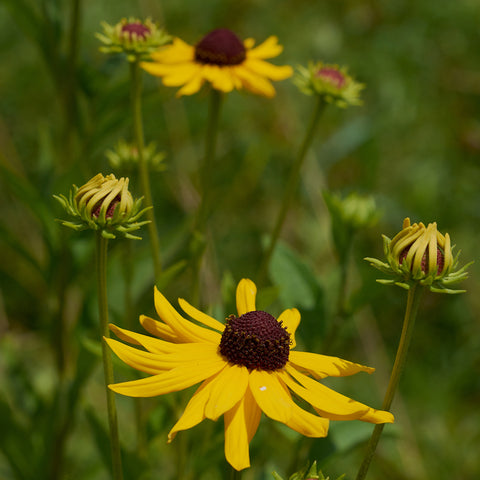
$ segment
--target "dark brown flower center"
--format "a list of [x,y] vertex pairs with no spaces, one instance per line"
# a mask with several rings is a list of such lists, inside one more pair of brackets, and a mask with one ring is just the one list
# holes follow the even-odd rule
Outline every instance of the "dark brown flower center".
[[[443,251],[437,246],[437,276],[441,273],[444,267],[445,260],[445,256]],[[427,272],[429,260],[429,253],[428,248],[423,255],[421,264],[421,268],[424,273],[429,273]],[[399,257],[399,264],[401,265],[406,257],[411,246],[407,246],[401,253]]]
[[263,311],[251,311],[239,317],[232,315],[228,318],[220,344],[220,353],[231,363],[245,366],[250,369],[271,371],[283,368],[288,360],[291,340],[289,334],[284,326],[271,315]]
[[134,33],[139,38],[143,39],[150,33],[150,29],[146,26],[141,23],[130,23],[123,25],[121,32],[123,33],[128,33],[131,39]]
[[344,86],[346,81],[344,76],[341,72],[336,69],[328,67],[323,67],[316,72],[316,76],[323,80],[328,82],[337,88],[341,88]]
[[[116,207],[118,203],[119,203],[121,199],[120,195],[117,195],[109,205],[105,214],[105,218],[112,218]],[[92,211],[92,217],[94,217],[98,218],[100,214],[100,211],[102,207],[104,199],[102,199],[96,204]]]
[[227,29],[216,29],[205,36],[195,47],[195,60],[200,63],[217,65],[221,66],[236,65],[240,64],[246,59],[246,50],[243,44],[240,40],[234,33]]

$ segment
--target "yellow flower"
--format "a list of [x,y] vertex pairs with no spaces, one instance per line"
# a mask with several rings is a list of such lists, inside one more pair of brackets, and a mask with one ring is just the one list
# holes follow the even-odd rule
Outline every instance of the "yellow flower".
[[244,88],[256,94],[272,98],[275,94],[275,90],[270,80],[282,80],[291,76],[294,72],[290,66],[276,66],[263,60],[275,57],[281,53],[283,48],[278,42],[277,37],[271,36],[261,44],[254,48],[254,39],[248,38],[242,43],[234,33],[227,29],[217,29],[209,33],[195,46],[191,46],[178,38],[174,38],[173,44],[150,54],[154,62],[142,62],[141,66],[148,72],[156,76],[162,77],[164,85],[173,87],[182,86],[176,96],[191,95],[199,91],[205,81],[209,82],[214,89],[225,92]]
[[[327,435],[329,420],[360,420],[373,423],[394,422],[391,413],[373,409],[333,391],[316,380],[330,376],[346,376],[362,371],[372,373],[374,369],[334,357],[311,353],[295,351],[295,331],[300,321],[300,312],[295,308],[286,310],[276,319],[268,313],[255,310],[256,286],[251,280],[243,279],[238,285],[236,295],[238,318],[231,314],[225,325],[198,310],[181,298],[179,303],[184,312],[202,325],[197,324],[183,318],[159,291],[155,289],[155,306],[162,323],[146,316],[140,316],[140,322],[149,333],[163,340],[125,330],[112,325],[112,329],[120,339],[144,347],[146,351],[131,347],[112,339],[105,339],[113,350],[125,363],[152,376],[137,380],[110,385],[111,390],[124,395],[138,397],[151,397],[181,390],[203,381],[188,404],[182,416],[169,432],[169,442],[180,431],[194,427],[206,418],[216,420],[224,414],[225,434],[225,457],[237,471],[249,467],[249,445],[258,427],[262,410],[269,418],[283,423],[307,437],[323,437]],[[290,391],[310,404],[318,415],[303,410],[292,399]]]

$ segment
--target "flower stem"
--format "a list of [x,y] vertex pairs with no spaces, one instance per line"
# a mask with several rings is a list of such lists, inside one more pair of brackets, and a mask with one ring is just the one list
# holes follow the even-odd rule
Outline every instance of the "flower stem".
[[262,261],[259,272],[259,277],[261,281],[265,280],[268,271],[268,267],[277,242],[296,189],[298,185],[301,171],[306,155],[315,135],[317,125],[326,104],[321,96],[318,96],[316,105],[311,117],[306,133],[297,156],[292,166],[288,180],[284,192],[281,208],[277,217],[267,250]]
[[193,251],[194,260],[193,265],[194,271],[193,302],[198,304],[200,295],[200,278],[201,263],[205,246],[205,233],[212,202],[212,196],[210,180],[212,178],[217,142],[219,121],[222,102],[222,93],[212,88],[210,98],[209,109],[206,132],[205,147],[204,155],[200,168],[199,176],[200,186],[199,184],[201,198],[194,224]]
[[237,471],[235,468],[231,467],[231,469],[230,480],[241,480],[243,471]]
[[[382,406],[383,410],[389,411],[399,383],[400,377],[404,369],[409,346],[411,341],[416,317],[420,303],[421,298],[425,287],[414,285],[408,291],[407,303],[401,336],[394,364],[387,389]],[[356,478],[356,480],[363,480],[366,476],[371,462],[384,427],[384,424],[378,424],[375,427],[367,447],[367,451]]]
[[141,72],[138,59],[136,60],[130,63],[131,75],[131,96],[133,115],[134,138],[138,153],[138,160],[140,180],[142,191],[144,197],[145,205],[148,209],[146,214],[149,221],[148,226],[155,278],[158,283],[161,272],[160,244],[153,206],[152,197],[150,186],[148,166],[144,156],[144,138],[142,117],[141,100],[142,87],[141,76]]
[[113,366],[110,352],[106,343],[103,339],[103,337],[109,338],[108,317],[107,286],[106,272],[107,262],[107,251],[108,243],[107,239],[102,236],[100,232],[97,232],[96,237],[97,269],[98,293],[99,313],[102,337],[102,348],[106,393],[108,417],[110,437],[113,473],[113,480],[122,480],[123,478],[117,416],[114,392],[109,389],[108,385],[114,383],[113,374]]

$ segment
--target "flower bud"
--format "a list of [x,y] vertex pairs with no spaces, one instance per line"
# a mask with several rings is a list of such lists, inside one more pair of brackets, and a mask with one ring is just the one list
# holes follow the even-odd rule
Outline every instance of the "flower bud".
[[148,18],[144,21],[135,18],[123,19],[114,26],[102,21],[103,33],[97,33],[96,36],[104,45],[99,50],[105,53],[126,53],[128,61],[132,62],[148,56],[151,53],[167,43],[172,39],[164,30],[160,28]]
[[319,95],[323,97],[327,103],[332,103],[342,108],[352,105],[361,105],[360,92],[365,86],[355,81],[347,72],[347,68],[336,65],[310,62],[307,68],[299,66],[294,82],[302,92],[308,95]]
[[[116,170],[123,172],[132,172],[138,170],[139,157],[136,145],[128,143],[124,140],[120,140],[113,150],[108,150],[106,153],[110,166]],[[143,157],[145,162],[148,166],[150,171],[154,171],[159,172],[165,170],[164,160],[166,155],[162,152],[157,152],[155,142],[150,142],[143,150]]]
[[426,226],[422,223],[410,224],[410,219],[406,218],[403,223],[403,229],[391,240],[384,235],[384,249],[388,264],[372,258],[365,258],[376,268],[395,277],[393,280],[377,280],[381,283],[397,285],[407,289],[416,283],[429,287],[431,291],[446,293],[459,293],[465,290],[451,290],[449,286],[464,279],[468,276],[466,269],[471,263],[457,270],[458,254],[454,257],[449,234],[444,235],[437,230],[437,223],[431,223]]
[[148,221],[137,222],[138,218],[144,213],[146,209],[140,210],[141,199],[134,201],[132,196],[128,189],[129,178],[122,178],[118,179],[112,174],[105,177],[99,173],[80,188],[73,186],[68,199],[64,195],[54,196],[63,206],[67,212],[75,218],[76,222],[62,221],[62,224],[76,230],[92,229],[99,230],[104,238],[115,238],[117,233],[128,238],[141,238],[130,235],[130,232],[136,230]]

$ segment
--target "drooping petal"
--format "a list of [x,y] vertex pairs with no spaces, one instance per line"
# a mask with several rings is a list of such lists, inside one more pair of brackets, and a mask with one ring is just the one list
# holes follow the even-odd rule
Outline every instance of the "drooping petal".
[[182,298],[178,299],[180,306],[184,312],[192,318],[207,326],[217,330],[222,333],[225,327],[224,324],[204,313],[194,307]]
[[141,345],[149,351],[153,353],[164,353],[162,354],[170,353],[175,351],[175,344],[162,340],[127,330],[114,325],[110,323],[109,327],[112,332],[114,332],[117,337],[132,344]]
[[329,425],[329,420],[318,416],[304,410],[294,403],[292,409],[292,415],[290,419],[286,424],[290,428],[307,437],[320,438],[327,436]]
[[157,337],[159,337],[170,342],[178,343],[182,341],[182,340],[172,328],[166,324],[153,319],[144,315],[140,315],[140,321],[141,325],[151,334]]
[[220,357],[194,362],[190,362],[186,365],[183,365],[163,373],[142,379],[126,382],[109,385],[109,388],[115,392],[123,395],[135,397],[151,397],[182,390],[202,381],[211,376],[216,374],[224,368],[227,363]]
[[177,91],[176,96],[177,98],[182,96],[185,95],[191,95],[199,91],[202,86],[204,82],[204,77],[200,74],[198,74],[198,75],[192,78],[190,82],[186,83],[182,88]]
[[221,67],[217,65],[204,65],[202,73],[203,77],[211,83],[214,89],[227,93],[233,90],[235,86],[229,67]]
[[301,319],[300,312],[296,308],[292,308],[284,311],[278,318],[277,320],[283,322],[283,325],[287,330],[290,335],[291,342],[290,349],[292,349],[296,347],[295,333]]
[[167,64],[174,64],[188,62],[194,60],[195,51],[194,47],[188,44],[179,38],[177,37],[173,39],[173,40],[171,45],[162,48],[155,52],[151,53],[151,58],[156,62]]
[[286,79],[293,75],[293,71],[292,67],[288,65],[280,66],[275,65],[260,59],[254,58],[248,58],[243,64],[244,67],[249,70],[258,75],[263,76],[272,80],[278,81]]
[[233,70],[235,75],[241,80],[244,87],[248,90],[256,94],[264,96],[270,98],[274,97],[276,92],[273,86],[269,80],[261,76],[254,73],[242,65],[237,65],[239,66],[235,66]]
[[369,373],[373,373],[375,369],[371,367],[363,366],[363,365],[347,361],[337,357],[329,356],[307,352],[291,351],[289,357],[290,362],[301,371],[305,371],[311,374],[314,378],[319,379],[331,376],[347,376],[355,374],[361,371]]
[[269,36],[265,41],[254,48],[251,48],[247,53],[247,58],[261,58],[259,59],[272,58],[278,56],[283,50],[283,46],[278,43],[278,38],[275,36]]
[[286,368],[287,373],[282,371],[278,373],[283,382],[296,394],[311,404],[314,408],[321,416],[334,420],[352,420],[356,419],[373,423],[389,423],[393,422],[393,416],[391,413],[371,408],[363,404],[338,393],[305,375],[300,373],[292,366],[287,363]]
[[201,327],[190,322],[182,317],[159,291],[155,286],[155,307],[158,314],[163,321],[172,328],[182,342],[207,342],[219,345],[221,337],[220,334],[209,329]]
[[195,426],[205,419],[205,406],[210,396],[211,388],[216,376],[213,376],[202,383],[188,403],[182,415],[170,431],[168,435],[168,443],[172,442],[178,431],[186,430]]
[[210,397],[205,407],[205,417],[215,421],[223,414],[237,404],[244,395],[248,385],[249,377],[249,373],[247,368],[243,366],[227,364],[227,366],[216,376],[210,392]]
[[[181,64],[171,68],[170,72],[164,74],[162,80],[164,85],[173,87],[180,86],[184,85],[191,81],[195,76],[199,75],[201,67],[193,63],[187,63],[185,64]],[[151,70],[154,71],[153,67]]]
[[257,370],[252,370],[250,374],[249,385],[256,402],[261,409],[268,417],[281,422],[287,424],[292,415],[292,406],[293,402],[288,391],[279,381],[277,371],[272,372]]
[[236,303],[238,315],[239,316],[251,311],[255,311],[255,306],[256,294],[257,290],[255,284],[251,280],[247,279],[242,279],[239,283],[237,287],[236,294]]
[[253,437],[258,427],[261,416],[261,411],[256,402],[249,388],[247,388],[243,397],[235,406],[224,414],[225,430],[225,456],[230,465],[237,470],[241,470],[250,467],[249,450],[249,444]]

